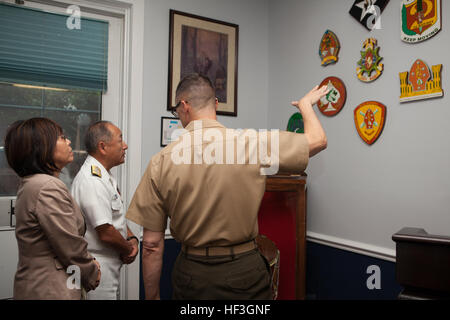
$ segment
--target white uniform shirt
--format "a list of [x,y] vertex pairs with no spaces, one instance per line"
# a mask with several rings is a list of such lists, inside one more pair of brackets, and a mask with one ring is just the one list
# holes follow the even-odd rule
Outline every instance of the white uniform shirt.
[[[101,242],[95,229],[97,227],[104,224],[110,224],[121,233],[125,239],[127,236],[127,229],[123,205],[120,194],[117,187],[117,183],[113,176],[104,168],[102,164],[89,154],[73,182],[71,190],[72,195],[80,207],[85,218],[87,227],[85,238],[88,243],[88,251],[95,256],[101,256],[115,258],[119,258],[119,253],[107,245]],[[94,173],[100,169],[100,176],[93,174],[92,166],[94,166]]]

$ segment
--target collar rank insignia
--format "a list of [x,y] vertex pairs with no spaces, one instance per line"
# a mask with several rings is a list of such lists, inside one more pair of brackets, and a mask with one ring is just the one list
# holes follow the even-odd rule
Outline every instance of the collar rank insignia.
[[319,48],[319,55],[322,61],[322,66],[326,66],[333,63],[336,63],[338,59],[338,55],[340,48],[340,44],[338,39],[336,35],[330,30],[326,30],[321,40]]
[[98,166],[92,165],[91,166],[91,174],[95,176],[97,176],[101,178],[102,177],[101,170]]
[[379,61],[383,58],[379,56],[379,51],[380,47],[377,46],[377,40],[373,38],[369,38],[364,42],[363,47],[363,51],[361,51],[361,58],[358,63],[357,72],[357,76],[361,81],[366,82],[370,82],[376,80],[381,74],[385,66]]
[[371,31],[374,29],[381,29],[381,14],[385,8],[389,1],[390,0],[355,0],[353,5],[350,10],[349,13],[367,29]]
[[400,102],[405,102],[417,100],[426,99],[443,96],[443,91],[441,87],[441,74],[442,64],[432,66],[432,74],[424,61],[417,59],[413,64],[409,72],[403,72],[399,74],[400,78],[401,90]]
[[344,84],[340,78],[334,77],[328,77],[323,80],[319,86],[320,87],[327,85],[329,92],[317,102],[317,105],[322,114],[326,116],[333,116],[337,114],[343,107],[345,103],[346,99],[346,89]]
[[403,0],[401,4],[401,38],[404,42],[413,43],[421,42],[430,38],[437,34],[441,29],[441,0]]
[[354,111],[354,120],[357,131],[362,140],[368,144],[371,145],[377,140],[381,133],[383,129],[385,121],[386,113],[386,107],[382,104],[378,102],[374,101],[367,101],[359,105]]

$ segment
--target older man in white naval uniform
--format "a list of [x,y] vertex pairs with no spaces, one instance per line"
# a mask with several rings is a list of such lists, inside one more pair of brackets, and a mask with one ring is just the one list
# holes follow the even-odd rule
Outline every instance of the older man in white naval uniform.
[[71,191],[74,198],[79,205],[85,217],[87,228],[85,238],[88,243],[88,250],[100,263],[102,274],[100,284],[95,291],[90,291],[86,297],[91,300],[119,300],[119,292],[120,270],[123,263],[128,264],[133,262],[138,252],[139,241],[132,233],[127,226],[121,197],[116,181],[110,172],[112,168],[125,162],[125,151],[128,147],[123,139],[121,130],[108,121],[99,121],[90,126],[86,135],[85,142],[88,156],[73,182]]

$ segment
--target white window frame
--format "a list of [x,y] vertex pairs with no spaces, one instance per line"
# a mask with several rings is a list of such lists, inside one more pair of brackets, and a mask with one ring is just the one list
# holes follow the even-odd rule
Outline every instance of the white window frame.
[[[125,208],[127,208],[141,177],[142,119],[143,76],[144,14],[145,0],[97,0],[93,1],[81,0],[25,0],[24,6],[45,9],[66,14],[66,8],[71,5],[78,5],[81,10],[81,17],[88,17],[110,21],[110,35],[120,34],[120,38],[114,38],[109,42],[108,65],[108,90],[102,99],[102,119],[111,121],[120,128],[129,147],[125,164],[121,166],[113,173],[117,178],[119,186],[121,190]],[[138,256],[132,265],[123,265],[121,276],[121,300],[139,300],[139,279],[140,269]],[[128,221],[129,228],[141,239],[143,230],[137,225]],[[5,2],[14,3],[14,0],[1,0]]]

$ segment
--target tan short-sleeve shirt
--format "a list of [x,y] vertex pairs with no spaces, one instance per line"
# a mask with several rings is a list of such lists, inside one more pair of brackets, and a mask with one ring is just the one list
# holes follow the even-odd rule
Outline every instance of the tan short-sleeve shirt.
[[228,129],[215,120],[204,119],[191,122],[179,139],[168,146],[152,157],[131,202],[126,218],[152,231],[163,232],[167,224],[167,218],[170,217],[170,229],[173,237],[184,244],[192,247],[226,246],[249,241],[256,237],[258,233],[257,215],[265,189],[266,175],[280,172],[297,174],[304,171],[309,161],[309,148],[307,138],[302,134],[280,131],[265,131]]

